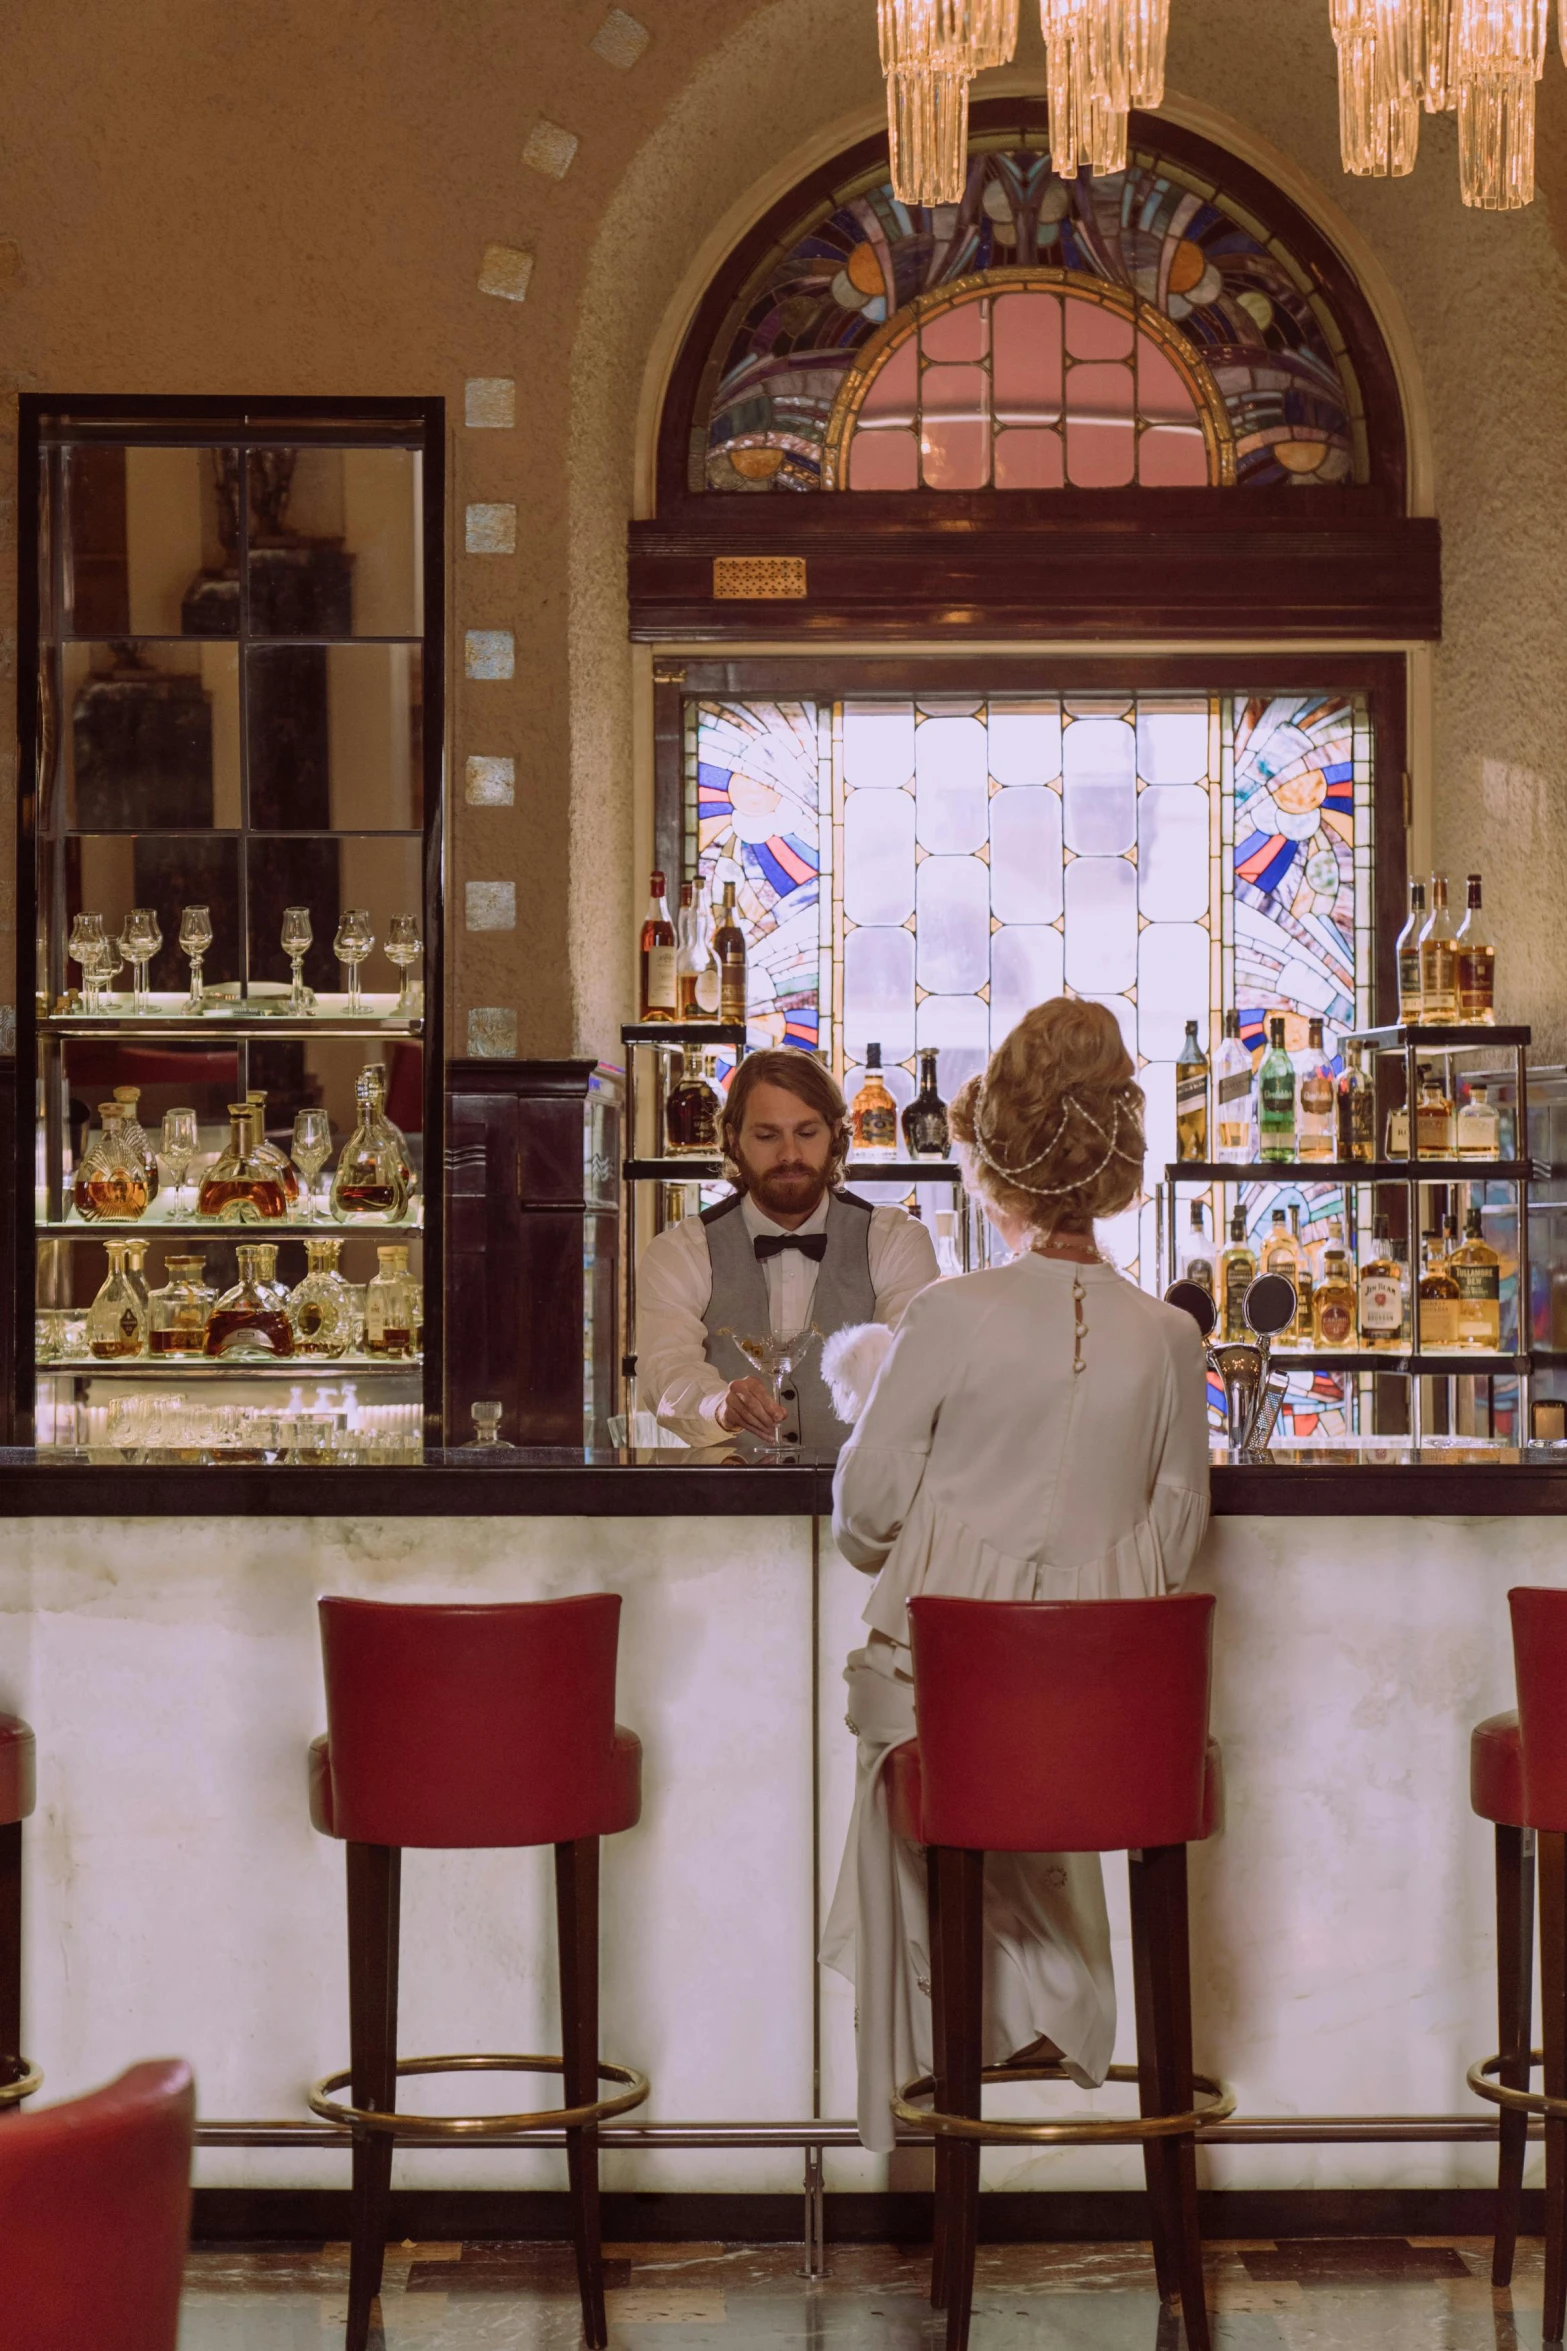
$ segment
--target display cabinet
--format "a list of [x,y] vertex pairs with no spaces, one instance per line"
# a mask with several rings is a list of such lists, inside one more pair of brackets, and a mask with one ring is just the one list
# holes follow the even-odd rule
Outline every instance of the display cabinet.
[[15,1369],[13,1439],[110,1455],[393,1460],[441,1440],[441,800],[443,757],[443,410],[441,402],[23,397],[20,422],[18,1172],[15,1295],[34,1309]]

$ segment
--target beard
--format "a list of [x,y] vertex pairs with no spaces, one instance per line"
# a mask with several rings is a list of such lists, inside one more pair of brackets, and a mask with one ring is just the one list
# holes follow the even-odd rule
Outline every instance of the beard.
[[770,1216],[807,1216],[813,1212],[828,1189],[828,1166],[813,1167],[801,1160],[760,1172],[752,1170],[738,1146],[733,1154],[747,1192],[758,1208]]

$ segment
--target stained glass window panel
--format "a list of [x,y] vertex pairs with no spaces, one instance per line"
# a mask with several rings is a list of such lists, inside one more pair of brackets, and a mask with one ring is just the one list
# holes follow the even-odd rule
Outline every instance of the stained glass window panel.
[[1154,785],[1143,790],[1138,803],[1139,897],[1141,914],[1152,922],[1195,921],[1207,912],[1210,894],[1209,866],[1211,801],[1209,792],[1194,785]]
[[985,727],[979,717],[930,715],[924,718],[915,735],[919,845],[932,853],[972,853],[986,840],[988,809],[988,747]]
[[918,986],[933,994],[976,994],[987,985],[990,977],[991,943],[991,893],[989,868],[976,857],[928,857],[919,867],[916,922]]
[[1133,726],[1119,719],[1084,717],[1068,728],[1063,740],[1063,762],[1066,844],[1078,857],[1121,855],[1132,848],[1136,839],[1136,740]]
[[1067,867],[1065,877],[1066,950],[1065,967],[1067,983],[1077,992],[1090,995],[1122,991],[1135,984],[1137,949],[1137,879],[1135,866],[1123,858],[1079,857]]
[[1006,787],[995,792],[990,802],[990,887],[992,912],[1006,924],[1053,924],[1062,914],[1061,801],[1055,790]]
[[871,790],[853,793],[847,800],[843,820],[842,889],[845,915],[855,924],[900,925],[915,911],[915,806],[909,793]]

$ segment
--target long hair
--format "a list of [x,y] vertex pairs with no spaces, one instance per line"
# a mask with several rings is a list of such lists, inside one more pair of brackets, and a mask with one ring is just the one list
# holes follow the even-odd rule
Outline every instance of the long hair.
[[727,1179],[742,1193],[746,1188],[736,1149],[751,1096],[759,1085],[774,1085],[793,1094],[821,1117],[832,1138],[826,1179],[830,1190],[840,1187],[849,1146],[848,1112],[843,1095],[830,1073],[810,1054],[795,1048],[771,1048],[752,1053],[740,1063],[731,1080],[722,1116],[721,1136]]

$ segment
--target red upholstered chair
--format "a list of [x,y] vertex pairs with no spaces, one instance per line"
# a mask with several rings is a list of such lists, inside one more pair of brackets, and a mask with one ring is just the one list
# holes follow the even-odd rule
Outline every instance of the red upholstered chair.
[[[334,1597],[319,1602],[329,1730],[309,1751],[312,1823],[347,1844],[351,2067],[314,2085],[312,2110],[352,2128],[354,2177],[347,2351],[363,2351],[382,2272],[394,2144],[566,2127],[575,2253],[587,2343],[607,2343],[600,2236],[597,2124],[647,2098],[644,2076],[600,2060],[598,2045],[599,1838],[634,1826],[640,1815],[640,1742],[613,1720],[620,1598],[597,1596],[486,1606],[400,1605]],[[458,1848],[554,1845],[564,2055],[396,2058],[400,1863],[403,1847]],[[477,2070],[562,2073],[565,2108],[502,2116],[439,2118],[397,2112],[397,2075]],[[625,2085],[616,2097],[598,2097],[602,2079]],[[351,2083],[351,2105],[332,2095]]]
[[[1508,2283],[1518,2227],[1528,2117],[1543,2116],[1546,2160],[1546,2262],[1542,2341],[1560,2342],[1567,2310],[1567,1703],[1567,1590],[1520,1587],[1509,1592],[1518,1710],[1478,1725],[1471,1740],[1471,1792],[1474,1811],[1496,1824],[1499,2053],[1469,2068],[1469,2086],[1501,2108],[1498,2212],[1493,2260],[1493,2282]],[[1531,1974],[1535,1870],[1539,1879],[1542,2054],[1531,2051]],[[1529,2092],[1531,2066],[1543,2064],[1543,2090]]]
[[6,2262],[0,2340],[24,2351],[175,2351],[183,2270],[189,2233],[191,2159],[195,2119],[194,2085],[185,2062],[142,2063],[90,2095],[10,2119],[0,2131],[0,2199]]
[[[1218,1751],[1208,1739],[1213,1598],[1196,1595],[1132,1601],[1006,1603],[925,1597],[910,1602],[918,1736],[889,1757],[886,1788],[894,1831],[928,1847],[934,2074],[902,2088],[893,2109],[901,2120],[936,2132],[936,2216],[931,2301],[946,2310],[948,2351],[965,2351],[972,2302],[981,2144],[1142,2143],[1160,2300],[1180,2299],[1190,2351],[1209,2351],[1192,2136],[1199,2122],[1232,2112],[1234,2100],[1192,2069],[1185,1845],[1212,1833],[1218,1789]],[[1112,2067],[1111,2080],[1138,2082],[1142,2120],[1049,2124],[981,2120],[981,2082],[1065,2078],[1062,2067],[1034,2062],[982,2070],[983,1882],[986,1852],[1128,1851],[1130,1866],[1138,2067]]]
[[22,1904],[22,1823],[35,1806],[35,1740],[30,1727],[16,1716],[0,1715],[0,2117],[38,2089],[43,2076],[21,2053]]

